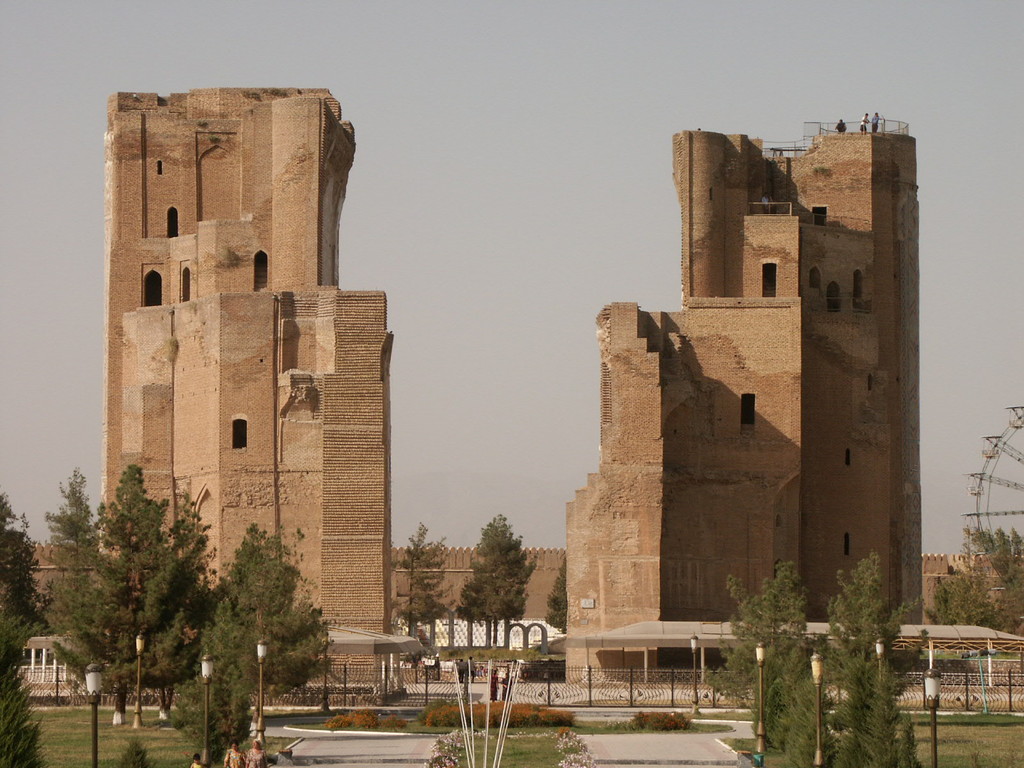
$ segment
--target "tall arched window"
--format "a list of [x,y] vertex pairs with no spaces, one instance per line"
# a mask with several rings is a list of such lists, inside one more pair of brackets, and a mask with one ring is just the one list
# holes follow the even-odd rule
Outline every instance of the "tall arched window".
[[190,301],[191,275],[190,268],[186,267],[182,270],[181,277],[181,302]]
[[853,274],[853,305],[854,309],[861,309],[863,306],[863,273],[859,270],[855,270]]
[[179,229],[178,224],[178,210],[174,207],[170,207],[167,212],[167,237],[177,237]]
[[162,304],[162,277],[159,272],[152,270],[144,276],[143,295],[143,306],[158,306]]
[[777,264],[768,262],[762,264],[762,297],[775,297],[777,294]]
[[826,291],[826,310],[829,312],[838,312],[841,308],[841,302],[839,284],[833,281],[828,284]]
[[817,291],[820,291],[821,285],[821,277],[820,272],[817,267],[812,267],[809,273],[809,287]]
[[247,421],[244,419],[234,419],[232,422],[232,449],[247,448]]
[[258,251],[254,257],[253,287],[255,291],[266,290],[268,283],[268,258],[266,253],[262,251]]

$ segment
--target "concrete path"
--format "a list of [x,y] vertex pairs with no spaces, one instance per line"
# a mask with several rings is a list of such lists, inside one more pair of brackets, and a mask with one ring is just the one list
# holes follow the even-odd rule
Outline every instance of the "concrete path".
[[[424,765],[436,737],[417,734],[398,734],[341,732],[332,734],[305,728],[298,725],[268,727],[268,733],[275,736],[295,737],[296,741],[292,746],[292,765],[314,765],[339,768],[405,768]],[[750,722],[713,721],[730,725],[732,732],[705,733],[607,734],[583,736],[601,768],[617,768],[625,766],[736,766],[736,755],[719,742],[721,738],[750,737]]]

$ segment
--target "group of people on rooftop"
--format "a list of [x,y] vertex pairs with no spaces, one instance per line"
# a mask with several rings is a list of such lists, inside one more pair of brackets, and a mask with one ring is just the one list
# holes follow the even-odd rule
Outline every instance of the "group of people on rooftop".
[[[870,125],[872,133],[877,133],[881,124],[884,120],[877,111],[874,116],[870,116],[869,113],[865,113],[860,123],[860,133],[867,133],[868,127]],[[837,133],[845,133],[847,129],[847,125],[841,118],[836,124],[835,129]]]

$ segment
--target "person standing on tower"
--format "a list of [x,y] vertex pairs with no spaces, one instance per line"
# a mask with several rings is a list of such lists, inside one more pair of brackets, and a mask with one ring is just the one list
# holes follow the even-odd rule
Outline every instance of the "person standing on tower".
[[871,119],[872,133],[876,133],[878,132],[881,119],[877,111]]
[[865,114],[861,121],[860,126],[860,133],[866,133],[869,122],[870,122],[869,113],[865,113]]

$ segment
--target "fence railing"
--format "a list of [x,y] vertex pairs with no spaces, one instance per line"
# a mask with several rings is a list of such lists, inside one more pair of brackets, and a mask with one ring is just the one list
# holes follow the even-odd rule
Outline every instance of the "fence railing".
[[[728,695],[717,689],[701,670],[673,669],[578,667],[527,669],[518,687],[517,701],[557,707],[691,708],[695,697],[700,709],[750,707],[752,696]],[[473,681],[458,681],[456,672],[433,667],[394,667],[389,669],[373,664],[333,664],[328,673],[286,693],[268,696],[266,706],[274,708],[313,707],[347,708],[387,705],[422,706],[436,699],[455,700],[458,685],[467,686],[474,699],[483,700],[492,695],[500,700],[506,690],[503,677],[496,673],[494,681],[486,679],[486,666],[479,667]],[[940,710],[949,711],[1024,712],[1024,672],[1007,669],[985,673],[944,670],[941,682]],[[51,682],[30,684],[29,695],[36,706],[83,706],[86,702],[84,690],[62,681],[58,693]],[[923,673],[914,671],[905,676],[906,687],[898,703],[906,709],[925,709]],[[143,690],[143,706],[154,707],[160,702],[155,691]],[[134,690],[128,696],[128,709],[134,706]],[[104,703],[112,703],[114,697],[104,696]]]
[[[819,135],[838,133],[837,129],[838,121],[834,122],[804,122],[804,137],[808,138]],[[880,118],[878,133],[909,135],[909,124],[902,121]],[[861,118],[859,117],[852,121],[844,121],[846,128],[845,133],[860,133]],[[867,127],[867,132],[873,132],[870,123]]]
[[790,202],[771,202],[759,201],[748,203],[748,213],[751,215],[784,215],[788,216],[792,215],[792,208],[793,204]]

